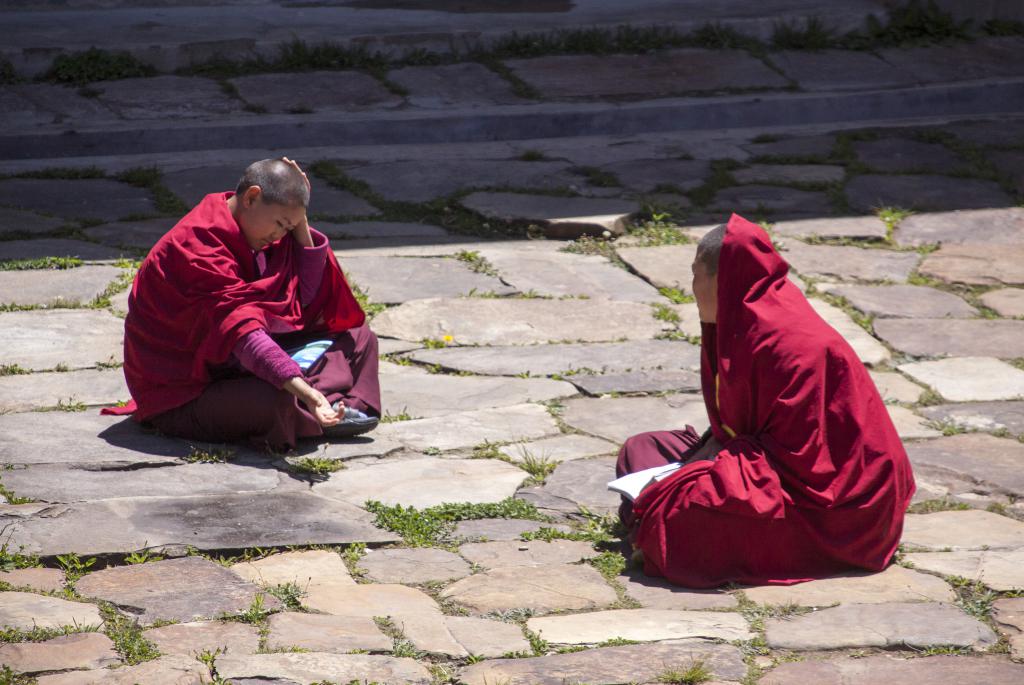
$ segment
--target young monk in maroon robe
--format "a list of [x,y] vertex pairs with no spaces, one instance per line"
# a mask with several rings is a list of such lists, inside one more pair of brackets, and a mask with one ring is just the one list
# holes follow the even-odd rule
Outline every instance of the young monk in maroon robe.
[[[381,415],[377,342],[331,251],[326,237],[309,226],[305,217],[310,195],[309,181],[296,164],[286,158],[250,164],[234,192],[211,193],[156,244],[143,262],[130,293],[124,340],[124,371],[133,402],[114,413],[127,413],[169,435],[205,441],[244,441],[274,449],[291,449],[300,437],[346,437],[373,429]],[[313,340],[325,340],[326,351],[304,371],[285,351]]]
[[625,502],[622,514],[643,557],[645,572],[687,587],[705,588],[732,582],[748,584],[791,584],[855,568],[881,570],[888,564],[900,541],[904,514],[915,488],[909,461],[871,377],[845,340],[818,316],[798,288],[787,277],[788,267],[761,228],[734,214],[728,225],[713,230],[701,241],[693,267],[693,289],[702,321],[702,388],[712,428],[702,439],[693,430],[646,433],[632,437],[621,447],[618,475],[679,461],[687,463],[667,477],[646,487],[631,507]]

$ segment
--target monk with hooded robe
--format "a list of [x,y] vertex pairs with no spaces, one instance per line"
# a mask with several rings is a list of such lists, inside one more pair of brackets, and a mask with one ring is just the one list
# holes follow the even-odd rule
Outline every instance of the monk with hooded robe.
[[711,428],[702,438],[692,429],[639,434],[625,441],[616,467],[620,475],[679,461],[686,465],[643,489],[634,503],[625,502],[621,513],[644,560],[644,572],[687,587],[706,588],[727,584],[791,584],[854,569],[882,570],[889,562],[901,538],[904,514],[915,489],[911,466],[883,402],[868,373],[846,341],[819,317],[799,289],[787,277],[788,266],[761,228],[734,214],[727,226],[716,227],[701,240],[693,266],[693,289],[702,322],[702,389]]
[[277,451],[292,448],[300,438],[352,436],[375,428],[381,411],[377,343],[324,235],[307,225],[310,183],[296,163],[284,158],[256,162],[246,169],[234,192],[219,192],[208,195],[156,243],[144,261],[134,281],[129,298],[124,341],[124,372],[133,402],[107,413],[128,414],[165,434],[190,439],[221,442],[243,441]]

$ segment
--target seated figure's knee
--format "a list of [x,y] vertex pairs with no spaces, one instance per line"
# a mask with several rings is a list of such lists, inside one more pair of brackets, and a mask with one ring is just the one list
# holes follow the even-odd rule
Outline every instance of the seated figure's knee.
[[620,453],[627,456],[631,451],[640,450],[646,450],[656,443],[655,436],[657,432],[645,432],[633,436],[627,439],[622,445]]

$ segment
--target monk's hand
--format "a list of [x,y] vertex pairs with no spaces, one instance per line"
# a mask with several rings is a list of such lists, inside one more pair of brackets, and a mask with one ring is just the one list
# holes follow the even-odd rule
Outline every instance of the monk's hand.
[[307,175],[300,167],[296,161],[292,160],[287,157],[282,157],[281,160],[292,167],[301,174],[306,183],[307,188],[311,189],[311,185]]
[[321,426],[330,426],[338,424],[341,419],[341,414],[333,408],[325,396],[318,390],[309,385],[304,378],[297,376],[290,379],[285,383],[284,388],[297,397],[317,420]]
[[313,240],[305,214],[302,218],[291,231],[292,236],[298,244],[304,247],[314,247]]

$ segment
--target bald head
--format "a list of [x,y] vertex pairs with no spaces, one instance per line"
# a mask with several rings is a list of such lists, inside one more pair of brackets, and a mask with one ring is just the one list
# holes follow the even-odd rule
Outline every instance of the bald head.
[[697,245],[696,260],[704,265],[710,275],[717,274],[721,249],[726,231],[727,225],[723,224],[716,227],[703,236]]
[[263,202],[290,207],[308,207],[310,193],[306,181],[301,172],[291,165],[279,159],[265,159],[253,163],[247,167],[236,189],[236,195],[241,196],[251,187],[257,186],[261,189]]

